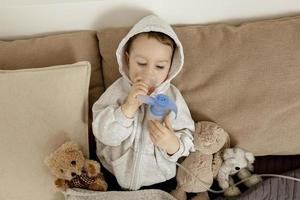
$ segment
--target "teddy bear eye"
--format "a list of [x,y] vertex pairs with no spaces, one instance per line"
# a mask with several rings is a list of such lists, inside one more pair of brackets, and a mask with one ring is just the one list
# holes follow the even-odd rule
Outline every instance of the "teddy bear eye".
[[71,165],[74,165],[72,166],[76,165],[76,161],[71,161]]
[[59,170],[61,171],[59,172],[64,173],[64,170],[62,169]]

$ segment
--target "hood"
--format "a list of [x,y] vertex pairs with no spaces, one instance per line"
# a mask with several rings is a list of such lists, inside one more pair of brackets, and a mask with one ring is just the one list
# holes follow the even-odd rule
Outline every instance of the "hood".
[[144,32],[148,32],[152,31],[164,33],[173,39],[175,43],[175,49],[172,62],[169,73],[167,79],[156,89],[158,89],[170,84],[170,81],[179,73],[183,66],[184,60],[183,47],[176,34],[173,30],[171,26],[160,18],[155,15],[150,15],[143,18],[136,24],[132,28],[124,38],[120,42],[116,52],[117,60],[119,66],[119,70],[121,74],[125,80],[132,84],[129,78],[128,74],[128,67],[125,58],[124,52],[126,48],[128,40],[135,35]]

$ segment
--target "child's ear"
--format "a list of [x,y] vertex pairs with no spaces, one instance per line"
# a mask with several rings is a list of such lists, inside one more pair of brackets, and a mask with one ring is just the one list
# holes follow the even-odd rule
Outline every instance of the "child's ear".
[[126,50],[125,55],[125,60],[127,65],[129,65],[129,54]]

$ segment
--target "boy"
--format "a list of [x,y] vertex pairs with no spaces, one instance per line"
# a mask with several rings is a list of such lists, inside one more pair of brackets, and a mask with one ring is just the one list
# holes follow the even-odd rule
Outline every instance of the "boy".
[[[115,176],[120,186],[124,189],[135,190],[139,189],[143,186],[148,186],[166,181],[175,177],[176,173],[176,162],[180,157],[189,155],[189,153],[193,148],[193,138],[192,133],[195,129],[194,121],[192,119],[188,108],[182,96],[177,88],[169,82],[182,70],[184,57],[182,46],[171,26],[156,16],[151,15],[144,18],[137,23],[122,40],[119,45],[116,53],[119,66],[119,70],[122,76],[111,85],[93,106],[93,132],[97,141],[97,154],[103,166],[111,173]],[[149,107],[141,102],[137,98],[138,95],[146,95],[155,96],[158,94],[165,94],[175,101],[178,109],[177,117],[172,111],[164,120],[163,123],[151,119],[149,115]]]

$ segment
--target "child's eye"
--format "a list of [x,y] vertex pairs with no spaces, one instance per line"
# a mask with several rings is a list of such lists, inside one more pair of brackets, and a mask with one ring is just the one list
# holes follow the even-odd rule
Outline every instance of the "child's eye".
[[164,69],[164,66],[161,66],[157,65],[156,67],[160,69]]
[[138,65],[142,66],[146,66],[146,63],[138,63]]

